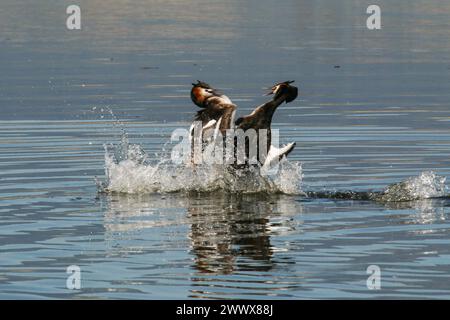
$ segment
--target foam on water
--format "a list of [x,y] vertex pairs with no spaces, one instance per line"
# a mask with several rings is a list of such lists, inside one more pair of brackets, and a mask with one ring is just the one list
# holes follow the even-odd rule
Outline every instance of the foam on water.
[[445,184],[446,178],[438,175],[432,171],[426,171],[415,177],[410,177],[401,182],[392,184],[388,186],[382,191],[364,192],[348,190],[344,191],[334,191],[306,192],[307,196],[313,198],[323,198],[347,200],[375,201],[387,203],[390,202],[402,202],[427,199],[448,197],[447,188]]
[[445,184],[446,178],[438,175],[431,171],[422,172],[418,177],[411,177],[399,183],[393,184],[389,186],[379,195],[378,199],[385,202],[402,201],[410,201],[424,199],[444,197],[446,196],[447,189]]
[[170,157],[159,156],[151,159],[139,144],[130,144],[125,132],[119,144],[105,145],[105,172],[106,180],[102,182],[97,182],[100,192],[133,194],[140,193],[200,192],[208,192],[221,191],[237,193],[279,193],[299,195],[306,195],[310,197],[355,200],[372,200],[384,202],[400,202],[443,197],[447,196],[446,178],[438,175],[432,171],[426,171],[415,177],[411,177],[401,182],[390,185],[380,192],[329,191],[321,192],[303,192],[301,186],[303,176],[301,163],[283,159],[276,174],[268,176],[264,176],[260,174],[259,168],[251,167],[244,170],[235,170],[223,165],[209,165],[205,164],[193,166],[182,164],[178,165],[172,162]]
[[105,181],[97,181],[99,191],[109,193],[126,193],[130,194],[145,193],[194,192],[208,192],[221,191],[237,193],[280,193],[296,195],[302,195],[314,198],[325,198],[351,200],[363,200],[387,202],[401,202],[443,197],[447,196],[446,178],[438,175],[432,171],[426,171],[415,177],[408,178],[403,181],[389,185],[381,192],[330,191],[312,192],[302,192],[302,163],[294,161],[282,160],[276,173],[271,175],[261,175],[259,168],[253,167],[243,170],[235,170],[226,165],[209,164],[195,165],[175,164],[168,155],[156,155],[151,158],[139,144],[130,144],[123,124],[108,107],[107,109],[116,124],[122,131],[120,143],[105,145]]
[[262,176],[257,168],[251,168],[244,170],[234,170],[224,165],[208,165],[204,164],[193,166],[173,163],[169,157],[165,158],[161,156],[157,159],[152,159],[148,156],[140,145],[130,143],[124,133],[121,142],[117,145],[105,145],[105,169],[106,181],[97,183],[101,192],[118,193],[157,193],[180,192],[206,192],[221,191],[241,193],[258,193],[263,192],[270,193],[303,194],[301,189],[302,175],[302,168],[301,163],[281,160],[277,173],[269,176]]

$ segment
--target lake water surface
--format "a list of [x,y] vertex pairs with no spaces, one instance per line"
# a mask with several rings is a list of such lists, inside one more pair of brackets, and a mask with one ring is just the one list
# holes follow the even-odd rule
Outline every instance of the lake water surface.
[[[366,9],[372,1],[207,1],[81,0],[82,31],[66,30],[66,8],[72,1],[41,0],[33,1],[1,0],[0,15],[0,299],[106,298],[169,299],[227,299],[450,298],[450,198],[444,194],[429,193],[427,187],[450,175],[450,1],[377,1],[382,11],[382,30],[366,29]],[[188,128],[197,109],[188,98],[192,82],[200,78],[225,92],[239,107],[239,116],[248,113],[265,100],[264,89],[279,81],[295,79],[300,91],[299,99],[276,110],[273,127],[280,129],[282,143],[297,142],[281,181],[295,184],[303,192],[191,192],[206,180],[175,171],[159,171],[158,181],[150,182],[151,170],[171,150],[170,135],[175,128]],[[128,143],[144,150],[153,166],[134,162],[123,165],[113,172],[119,192],[99,193],[98,181],[105,181],[105,147],[119,152],[126,136]],[[339,192],[350,190],[356,194],[384,190],[388,185],[419,175],[426,172],[416,186],[419,200],[398,202],[365,201],[352,197],[337,200]],[[72,264],[81,267],[81,290],[68,290],[66,268]],[[366,284],[368,266],[377,265],[381,271],[381,290],[369,290]],[[148,192],[150,183],[158,192]]]

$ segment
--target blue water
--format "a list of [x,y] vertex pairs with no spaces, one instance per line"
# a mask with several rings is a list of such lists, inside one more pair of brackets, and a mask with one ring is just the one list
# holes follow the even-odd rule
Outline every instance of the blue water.
[[[450,298],[450,200],[446,198],[400,202],[383,202],[309,198],[300,195],[211,193],[99,194],[95,179],[105,179],[105,144],[119,143],[125,130],[131,143],[138,144],[154,159],[167,151],[171,132],[177,128],[188,128],[197,108],[189,100],[190,83],[199,78],[221,89],[239,106],[238,113],[243,116],[265,100],[264,89],[276,82],[295,79],[300,89],[299,99],[278,109],[272,127],[281,129],[281,142],[298,142],[289,159],[303,165],[302,189],[306,191],[381,191],[388,185],[430,170],[443,177],[450,177],[450,3],[439,1],[377,1],[382,10],[382,30],[370,31],[366,27],[368,1],[223,1],[77,1],[82,10],[82,31],[67,31],[65,9],[73,1],[1,1],[0,8],[0,299],[102,298],[174,299],[195,298],[247,299],[352,298]],[[381,290],[368,290],[366,268],[376,264],[381,269]],[[81,290],[67,289],[67,267],[74,264],[81,268]]]

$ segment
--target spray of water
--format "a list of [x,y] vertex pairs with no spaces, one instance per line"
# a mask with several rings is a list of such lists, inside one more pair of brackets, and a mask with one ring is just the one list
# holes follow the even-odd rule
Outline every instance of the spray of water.
[[173,163],[168,156],[154,159],[148,156],[140,145],[130,143],[126,134],[123,134],[120,143],[116,145],[112,144],[105,145],[105,171],[106,181],[97,182],[100,191],[111,193],[158,193],[181,192],[213,192],[218,190],[236,193],[270,193],[303,194],[301,189],[302,173],[302,167],[300,162],[281,161],[278,171],[273,175],[268,176],[260,174],[259,168],[253,167],[241,170],[236,170],[228,166],[215,164],[190,165]]
[[447,189],[445,184],[446,178],[438,175],[431,171],[421,172],[419,176],[415,177],[411,177],[399,183],[393,184],[387,187],[376,199],[385,202],[389,202],[410,201],[424,199],[445,197]]
[[302,180],[303,176],[301,163],[282,159],[276,174],[268,176],[260,174],[259,168],[255,167],[240,170],[236,170],[227,165],[209,164],[196,165],[176,164],[172,162],[167,152],[163,152],[150,158],[140,145],[130,143],[122,122],[119,121],[110,108],[105,109],[114,119],[115,126],[121,129],[121,138],[119,143],[105,145],[105,181],[97,181],[99,192],[136,194],[140,193],[203,192],[225,191],[235,193],[280,193],[296,195],[302,195],[315,198],[325,198],[355,200],[364,200],[386,202],[399,202],[446,197],[447,189],[445,182],[446,178],[438,175],[431,171],[426,171],[415,177],[411,177],[401,182],[390,185],[380,192],[329,191],[319,192],[302,192]]
[[309,192],[306,193],[308,197],[315,198],[323,198],[347,200],[374,201],[386,203],[404,202],[427,199],[447,197],[448,191],[445,184],[446,178],[438,175],[432,171],[426,171],[415,177],[411,177],[401,182],[392,184],[387,187],[382,191],[366,192],[358,192],[349,190],[345,191],[331,191]]

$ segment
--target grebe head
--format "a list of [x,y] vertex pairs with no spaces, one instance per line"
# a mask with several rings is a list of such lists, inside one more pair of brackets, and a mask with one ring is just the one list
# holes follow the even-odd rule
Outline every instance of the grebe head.
[[191,98],[194,103],[198,106],[203,108],[204,106],[204,101],[208,98],[217,95],[214,88],[213,88],[208,84],[204,82],[197,80],[197,83],[192,83],[193,87],[191,90]]
[[296,99],[298,95],[298,88],[294,86],[289,85],[295,81],[284,81],[286,82],[279,83],[273,86],[270,90],[272,90],[266,95],[274,94],[274,100],[278,99],[278,98],[283,95],[287,95],[286,96],[285,102],[288,103]]

